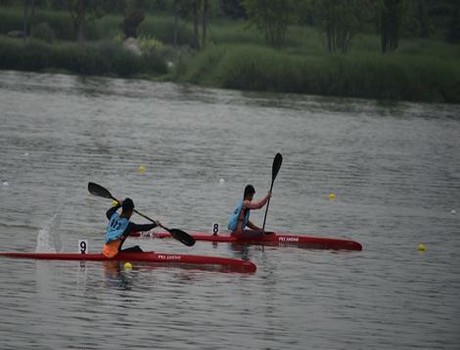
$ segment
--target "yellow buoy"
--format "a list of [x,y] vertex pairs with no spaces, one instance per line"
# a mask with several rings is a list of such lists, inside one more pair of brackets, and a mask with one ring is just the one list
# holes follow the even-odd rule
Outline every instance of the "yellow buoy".
[[426,250],[426,248],[424,244],[419,244],[418,247],[418,251],[421,252],[425,252]]
[[145,166],[142,165],[138,167],[138,172],[142,174],[145,172]]
[[330,193],[329,195],[329,199],[331,200],[335,200],[336,196],[334,193]]
[[124,265],[124,269],[127,270],[131,270],[133,267],[131,263],[130,262],[126,262]]

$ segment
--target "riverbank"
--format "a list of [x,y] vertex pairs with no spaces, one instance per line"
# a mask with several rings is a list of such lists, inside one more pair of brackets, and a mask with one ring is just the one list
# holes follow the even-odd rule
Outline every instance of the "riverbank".
[[[35,71],[59,70],[75,74],[116,76],[165,80],[219,88],[351,97],[429,102],[460,103],[460,47],[436,40],[402,40],[397,52],[387,55],[380,54],[378,35],[360,35],[355,38],[350,52],[346,54],[330,54],[325,51],[320,33],[316,29],[293,26],[288,33],[287,44],[281,51],[266,47],[260,34],[253,29],[248,29],[245,23],[233,22],[211,23],[207,48],[200,51],[191,51],[192,31],[190,23],[181,22],[179,27],[178,44],[174,49],[171,37],[173,18],[148,16],[139,29],[141,37],[151,46],[140,55],[126,49],[122,44],[118,27],[122,17],[114,15],[107,16],[93,22],[88,29],[88,35],[92,40],[82,46],[69,40],[75,33],[69,28],[58,33],[54,28],[65,28],[66,13],[51,13],[43,12],[41,22],[46,23],[55,39],[51,40],[31,40],[27,43],[20,39],[15,39],[4,36],[0,37],[0,69]],[[3,22],[2,33],[18,25],[21,16],[18,12],[9,11],[9,23]]]

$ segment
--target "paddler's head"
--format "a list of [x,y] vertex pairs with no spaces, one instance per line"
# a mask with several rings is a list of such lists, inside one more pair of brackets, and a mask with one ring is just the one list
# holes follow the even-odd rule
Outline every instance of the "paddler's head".
[[255,193],[256,193],[255,189],[252,185],[248,184],[245,188],[244,193],[244,199],[252,200]]
[[131,198],[125,198],[122,203],[122,212],[121,214],[123,217],[130,218],[133,213],[134,208],[134,204]]

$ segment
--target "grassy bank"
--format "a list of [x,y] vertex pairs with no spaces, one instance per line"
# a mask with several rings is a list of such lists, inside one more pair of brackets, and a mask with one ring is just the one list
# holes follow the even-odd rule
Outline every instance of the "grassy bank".
[[242,25],[231,28],[215,26],[209,37],[214,45],[192,57],[178,77],[182,81],[201,85],[232,89],[298,93],[337,96],[416,101],[460,103],[460,47],[436,40],[402,40],[396,53],[384,55],[380,53],[379,40],[378,35],[360,35],[355,38],[350,52],[346,54],[329,54],[324,49],[321,33],[316,30],[292,26],[288,35],[286,47],[281,50],[272,49],[263,45],[263,39],[257,32],[244,30]]
[[416,57],[406,54],[384,56],[378,53],[366,53],[342,55],[307,55],[291,54],[256,46],[244,45],[220,45],[198,54],[186,68],[180,80],[201,85],[246,90],[301,93],[321,95],[417,101],[460,103],[460,66],[453,60],[420,56]]
[[64,42],[49,44],[42,41],[32,41],[25,43],[19,39],[0,37],[0,65],[2,69],[31,71],[40,71],[52,69],[64,70],[72,73],[88,75],[112,75],[125,77],[157,75],[167,73],[167,67],[163,60],[154,55],[147,55],[139,56],[125,49],[119,44],[112,42],[95,42],[86,44],[82,47],[72,42]]
[[[435,40],[402,40],[398,51],[389,55],[381,55],[378,35],[360,35],[354,38],[350,53],[330,55],[325,51],[322,35],[315,29],[294,26],[289,29],[286,46],[280,51],[266,47],[262,35],[254,28],[248,28],[246,23],[232,22],[211,23],[209,29],[209,41],[206,49],[198,52],[183,49],[190,46],[193,41],[193,32],[190,23],[180,21],[178,31],[178,43],[182,48],[181,52],[172,50],[174,24],[172,16],[147,16],[139,28],[139,34],[161,42],[168,52],[168,60],[176,60],[175,71],[168,75],[164,55],[157,50],[149,50],[147,55],[138,56],[124,49],[114,38],[121,37],[120,24],[123,18],[118,15],[108,15],[91,22],[86,29],[86,36],[90,41],[81,48],[72,41],[76,36],[68,12],[39,11],[36,24],[45,23],[51,29],[54,39],[48,43],[35,39],[24,45],[23,40],[0,37],[0,69],[33,70],[60,69],[79,74],[126,76],[162,76],[166,79],[205,86],[246,90],[301,93],[307,94],[415,101],[460,103],[460,47]],[[0,8],[0,35],[12,30],[22,29],[22,14],[20,9]]]

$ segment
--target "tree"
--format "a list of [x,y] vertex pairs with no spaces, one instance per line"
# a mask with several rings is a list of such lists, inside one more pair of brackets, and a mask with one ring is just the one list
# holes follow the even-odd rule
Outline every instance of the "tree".
[[130,38],[128,37],[137,38],[137,31],[139,26],[145,18],[145,12],[144,8],[145,4],[141,1],[137,0],[127,0],[125,6],[125,10],[124,19],[121,25],[125,38]]
[[243,5],[251,23],[264,32],[265,36],[265,40],[268,45],[273,47],[280,48],[284,45],[288,26],[297,7],[299,2],[294,0],[243,0]]
[[226,16],[228,16],[233,19],[247,19],[247,15],[245,9],[242,5],[240,0],[220,0],[221,5],[220,5],[223,12]]
[[460,42],[460,4],[457,3],[457,4],[453,9],[449,23],[447,38],[448,41],[455,44],[459,44]]
[[70,13],[72,18],[74,27],[77,33],[77,40],[81,45],[84,41],[84,31],[85,25],[88,20],[87,16],[92,16],[92,18],[96,18],[101,17],[103,13],[102,10],[104,6],[104,1],[111,1],[109,0],[69,0],[68,4]]
[[420,29],[420,33],[419,34],[420,36],[425,38],[429,37],[430,33],[430,26],[429,19],[426,7],[425,0],[418,0],[417,3],[417,21],[419,25]]
[[192,6],[192,18],[193,20],[194,38],[193,48],[198,49],[200,48],[199,35],[199,6],[201,2],[200,0],[191,0]]
[[[206,47],[208,30],[209,16],[211,5],[212,3],[207,0],[174,0],[174,8],[176,28],[175,31],[177,31],[177,17],[181,14],[185,17],[191,17],[193,25],[194,38],[192,44],[193,48],[198,49]],[[201,28],[201,38],[200,35],[200,26]]]
[[402,23],[403,16],[405,7],[405,0],[382,0],[381,4],[380,19],[381,50],[384,53],[394,52],[398,48],[401,31]]
[[208,25],[209,7],[209,0],[202,0],[202,36],[201,45],[203,49],[206,48],[207,40]]
[[337,51],[344,53],[348,51],[352,40],[358,31],[363,20],[371,14],[372,10],[373,0],[312,0],[311,3],[314,21],[318,22],[326,38],[326,46],[328,51],[332,53]]

